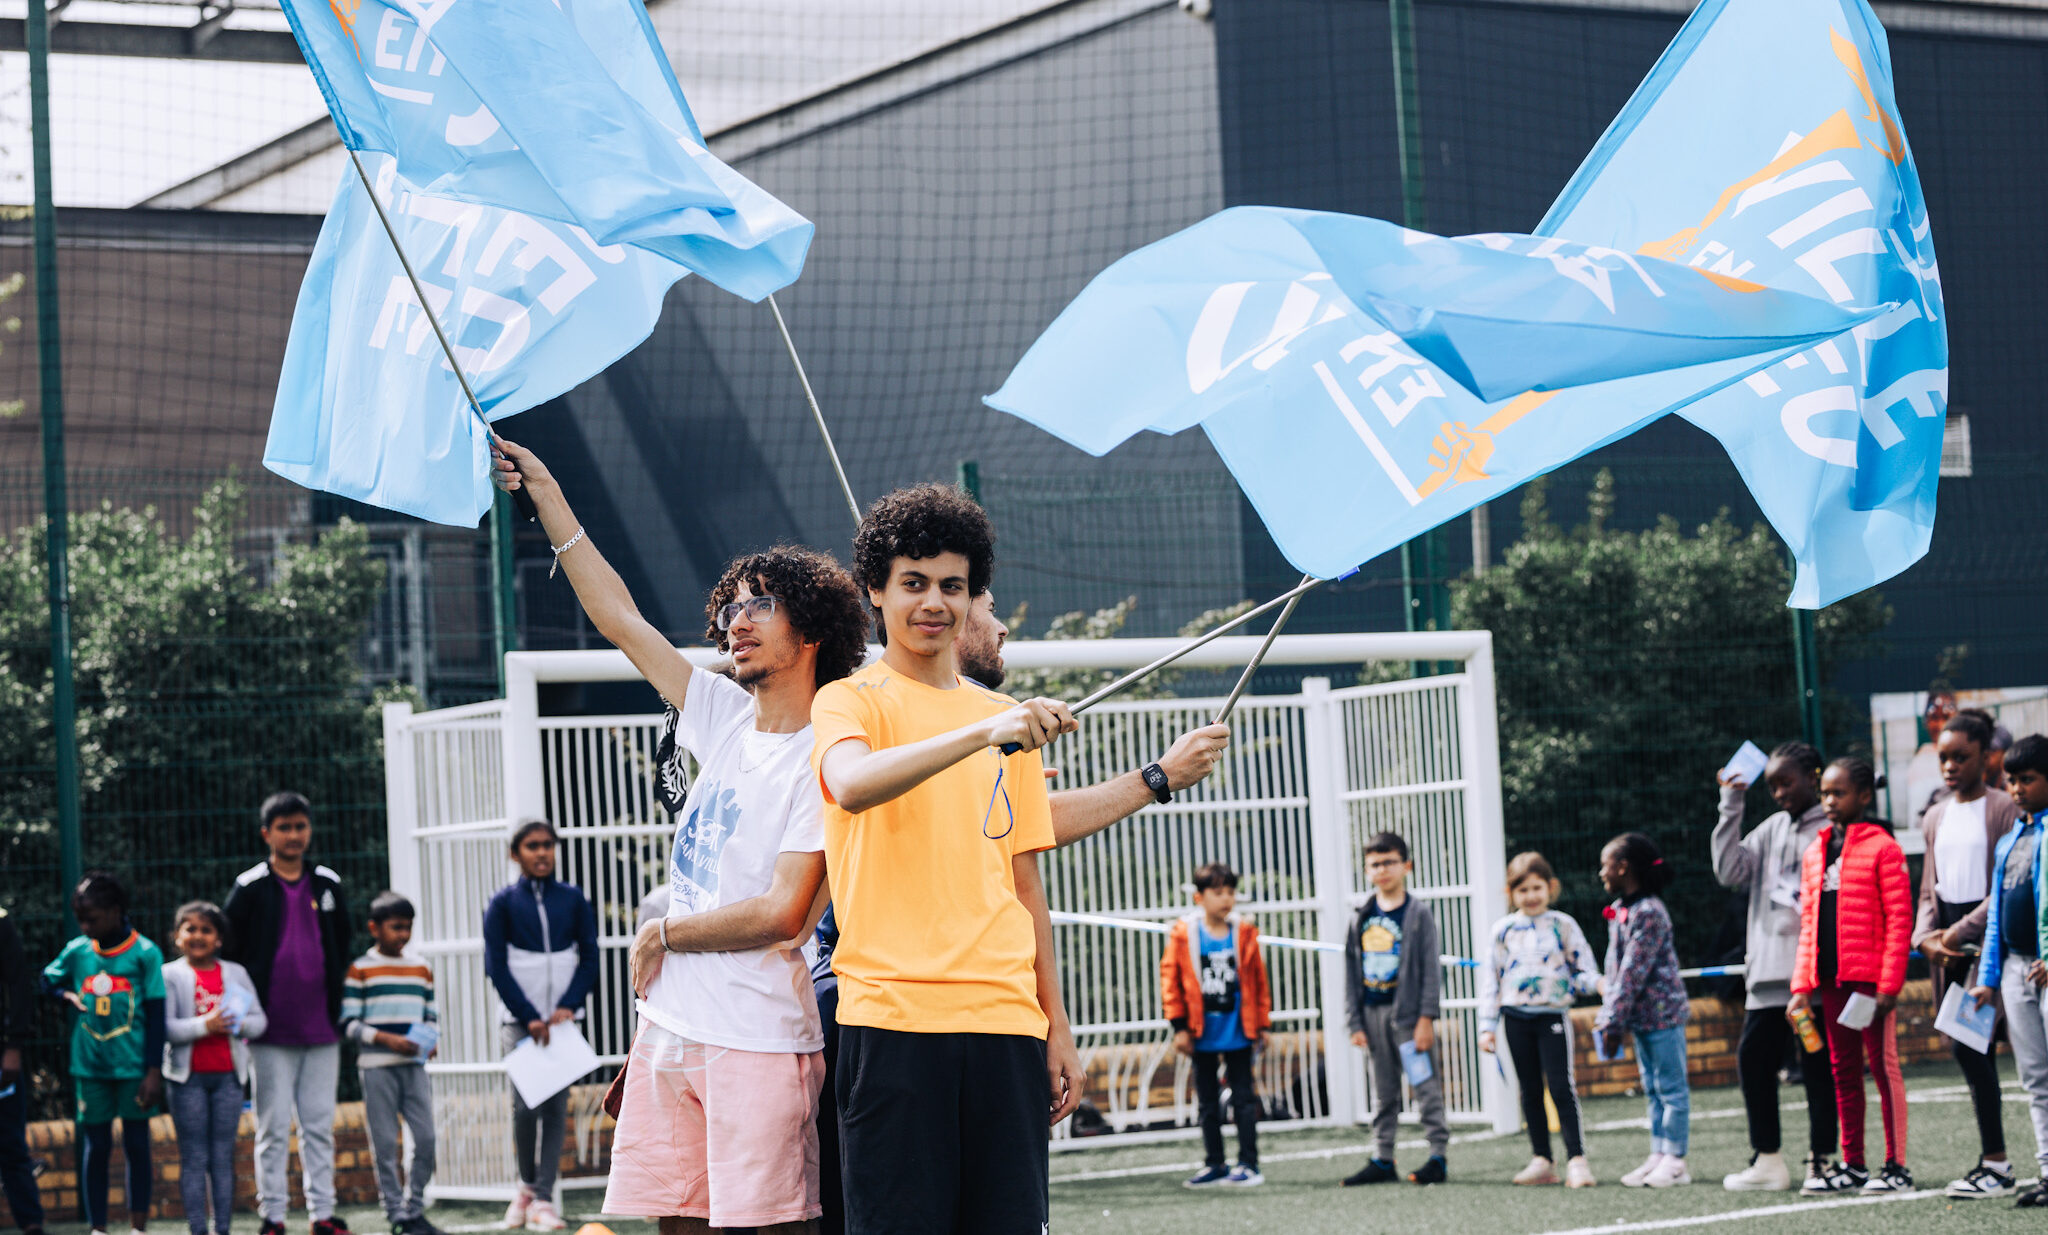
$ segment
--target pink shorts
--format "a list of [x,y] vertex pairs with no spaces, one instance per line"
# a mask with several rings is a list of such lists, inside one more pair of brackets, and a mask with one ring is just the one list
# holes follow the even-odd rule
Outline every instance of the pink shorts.
[[604,1209],[609,1214],[652,1217],[678,1216],[705,1219],[715,1228],[766,1226],[821,1216],[816,1110],[824,1074],[823,1055],[750,1052],[695,1043],[644,1021],[632,1048],[613,1145]]

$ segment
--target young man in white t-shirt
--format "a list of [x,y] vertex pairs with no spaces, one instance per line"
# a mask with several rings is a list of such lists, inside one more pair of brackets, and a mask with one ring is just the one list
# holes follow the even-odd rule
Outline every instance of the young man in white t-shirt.
[[663,1235],[736,1227],[779,1233],[809,1232],[820,1212],[818,1148],[813,1120],[824,1069],[822,1029],[801,944],[821,904],[825,868],[820,791],[811,767],[810,706],[819,686],[851,674],[865,656],[865,615],[855,583],[828,555],[788,546],[734,560],[712,592],[706,634],[732,657],[733,679],[698,671],[640,614],[619,578],[589,541],[545,467],[529,451],[499,439],[498,483],[529,490],[560,564],[597,630],[622,650],[669,704],[676,743],[699,761],[700,770],[680,810],[670,859],[668,916],[642,926],[632,948],[632,979],[644,1021],[629,1057],[604,1211],[657,1218]]

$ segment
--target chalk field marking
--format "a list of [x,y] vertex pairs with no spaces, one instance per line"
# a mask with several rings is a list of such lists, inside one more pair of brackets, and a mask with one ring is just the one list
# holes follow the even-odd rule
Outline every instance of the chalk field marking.
[[1785,1216],[1837,1208],[1864,1206],[1940,1198],[1945,1194],[1938,1188],[1907,1193],[1829,1200],[1804,1201],[1700,1216],[1579,1227],[1541,1232],[1537,1235],[1614,1235],[1618,1233],[1678,1229],[1760,1218]]

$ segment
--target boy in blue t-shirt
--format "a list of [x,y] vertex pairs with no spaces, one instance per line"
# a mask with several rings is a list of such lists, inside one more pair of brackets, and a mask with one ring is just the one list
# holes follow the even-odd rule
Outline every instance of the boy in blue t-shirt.
[[[1161,964],[1163,1002],[1178,1052],[1192,1057],[1206,1157],[1205,1169],[1185,1182],[1191,1188],[1211,1185],[1254,1186],[1264,1181],[1257,1168],[1256,1124],[1260,1106],[1251,1069],[1253,1052],[1262,1045],[1271,1014],[1270,988],[1258,943],[1256,926],[1234,913],[1238,876],[1226,863],[1205,864],[1194,875],[1196,910],[1173,923]],[[1228,1080],[1239,1138],[1239,1161],[1235,1168],[1225,1168],[1219,1064]]]

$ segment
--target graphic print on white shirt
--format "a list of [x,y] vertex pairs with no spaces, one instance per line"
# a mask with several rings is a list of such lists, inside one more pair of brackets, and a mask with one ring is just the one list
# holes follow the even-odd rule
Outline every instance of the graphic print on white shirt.
[[[670,918],[688,917],[769,893],[777,860],[784,853],[811,853],[823,850],[822,799],[810,766],[811,730],[776,735],[757,731],[752,694],[720,675],[693,674],[676,730],[677,744],[699,760],[699,771],[677,820],[669,860]],[[747,1051],[805,1053],[822,1049],[823,1039],[809,970],[797,941],[742,951],[666,954],[638,1010],[661,1027],[693,1042]]]

